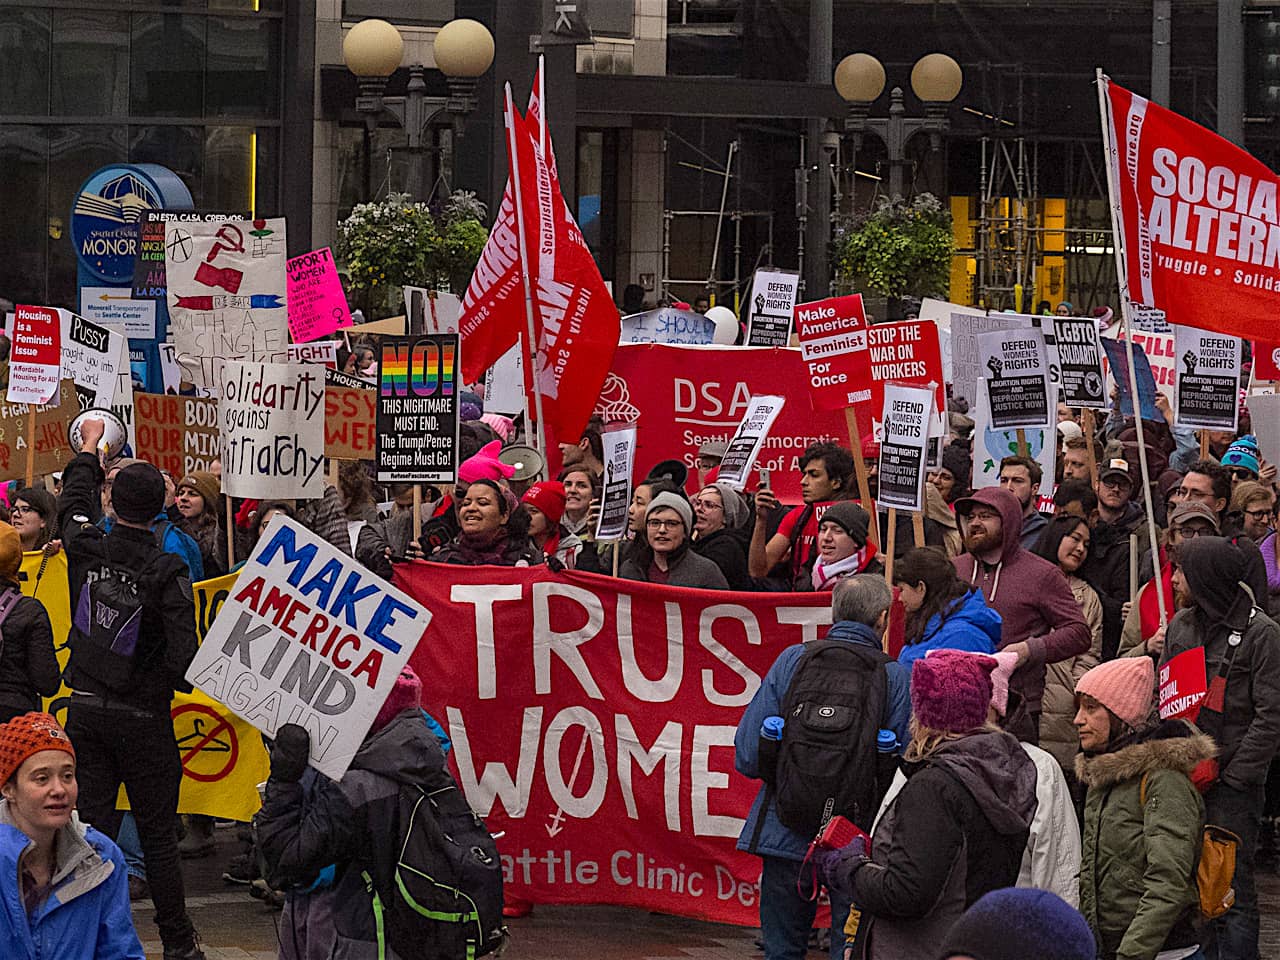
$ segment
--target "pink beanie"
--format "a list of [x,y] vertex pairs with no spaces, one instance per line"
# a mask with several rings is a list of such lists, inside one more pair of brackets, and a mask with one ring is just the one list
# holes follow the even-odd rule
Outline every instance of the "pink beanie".
[[1001,717],[1007,716],[1009,693],[1009,681],[1018,664],[1018,654],[1010,652],[999,652],[993,655],[998,664],[991,676],[993,693],[991,703]]
[[991,656],[948,649],[931,651],[913,665],[910,688],[912,710],[919,725],[936,731],[952,733],[966,733],[984,724],[992,701],[992,674],[998,662]]
[[502,442],[495,440],[484,446],[474,455],[460,464],[458,478],[461,483],[470,484],[482,479],[487,479],[497,482],[510,478],[515,472],[515,467],[501,462],[498,458]]
[[1137,729],[1144,726],[1154,706],[1155,669],[1151,658],[1143,656],[1118,658],[1099,665],[1085,673],[1076,684],[1076,693],[1091,697],[1131,728]]
[[376,733],[386,726],[394,717],[405,710],[418,709],[421,703],[421,681],[407,663],[402,669],[386,699],[377,714],[370,729],[370,734]]
[[504,442],[509,441],[514,428],[514,421],[510,418],[499,414],[487,413],[480,416],[480,421],[490,427],[499,437]]

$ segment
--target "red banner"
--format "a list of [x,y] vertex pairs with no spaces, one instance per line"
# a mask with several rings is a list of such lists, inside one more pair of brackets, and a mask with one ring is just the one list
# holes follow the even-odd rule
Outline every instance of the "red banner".
[[780,650],[793,643],[818,637],[830,619],[830,595],[734,593],[673,588],[586,574],[554,574],[546,568],[445,567],[419,562],[397,566],[396,583],[430,611],[432,620],[410,661],[425,682],[424,706],[445,726],[454,744],[451,762],[472,806],[498,834],[508,894],[542,904],[616,904],[741,925],[757,925],[759,858],[735,851],[735,843],[759,784],[734,771],[733,739],[739,719]]
[[880,421],[884,404],[884,385],[889,382],[934,388],[934,418],[939,417],[946,409],[945,384],[937,324],[929,319],[893,323],[872,325],[868,330],[867,340],[869,353],[872,396],[869,407],[876,437],[880,435]]
[[[644,344],[623,344],[616,351],[613,368],[602,389],[596,411],[608,422],[637,422],[636,479],[642,479],[655,464],[666,459],[679,459],[693,472],[700,445],[710,440],[729,441],[738,425],[752,395],[783,395],[787,399],[758,458],[755,469],[770,469],[772,489],[785,503],[801,503],[799,457],[808,445],[822,440],[849,446],[847,426],[841,411],[814,410],[807,387],[806,367],[798,349]],[[754,489],[757,478],[753,473],[747,488]]]
[[1277,178],[1271,169],[1245,151],[1207,129],[1102,78],[1109,108],[1110,158],[1123,231],[1127,275],[1131,300],[1165,310],[1168,321],[1245,337],[1266,339],[1274,335],[1275,316],[1280,307],[1280,212],[1277,199]]
[[1207,675],[1204,647],[1197,646],[1173,657],[1159,669],[1159,693],[1158,698],[1159,714],[1162,719],[1185,718],[1194,721],[1199,713],[1201,702],[1207,694]]

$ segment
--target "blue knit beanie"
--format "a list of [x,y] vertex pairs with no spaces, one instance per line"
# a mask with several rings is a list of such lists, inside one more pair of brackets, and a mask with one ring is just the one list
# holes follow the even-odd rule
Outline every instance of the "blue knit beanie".
[[1094,936],[1083,916],[1058,896],[1050,892],[1036,889],[1007,888],[989,892],[973,904],[952,927],[947,936],[939,960],[965,955],[980,960],[1095,960],[1097,949]]

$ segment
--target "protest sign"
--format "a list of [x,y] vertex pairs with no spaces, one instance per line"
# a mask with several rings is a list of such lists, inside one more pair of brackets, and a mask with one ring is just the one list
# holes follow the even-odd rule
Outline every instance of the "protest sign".
[[61,360],[63,377],[73,379],[76,385],[82,409],[97,408],[109,408],[113,403],[120,372],[127,360],[127,345],[125,337],[69,311],[59,310],[61,329]]
[[136,439],[134,397],[134,384],[128,359],[127,339],[121,337],[121,354],[114,398],[109,410],[125,425],[129,445],[131,449],[136,449]]
[[1181,366],[1177,382],[1175,421],[1180,426],[1228,431],[1235,431],[1237,424],[1242,354],[1242,341],[1236,337],[1207,331],[1193,327],[1178,325],[1175,329],[1175,353]]
[[218,401],[208,398],[142,393],[134,394],[135,428],[135,456],[169,472],[176,479],[196,471],[209,472],[213,461],[221,458],[222,438],[219,427]]
[[628,510],[631,499],[631,478],[633,473],[636,444],[636,428],[631,426],[608,428],[602,435],[603,451],[604,479],[600,502],[599,517],[595,534],[595,540],[622,540],[628,531]]
[[884,385],[891,381],[914,386],[928,386],[935,391],[934,415],[929,435],[943,435],[948,431],[941,415],[946,411],[946,395],[940,346],[936,326],[932,321],[915,321],[871,325],[867,332],[868,347],[871,369],[871,406],[874,436],[877,442],[881,436],[880,416],[884,405]]
[[[1134,407],[1128,372],[1127,350],[1122,340],[1103,339],[1103,346],[1108,358],[1108,368],[1119,391],[1121,415],[1127,417],[1134,416]],[[1134,359],[1139,395],[1139,409],[1144,420],[1159,420],[1163,419],[1155,405],[1156,385],[1146,354],[1135,335],[1133,346]]]
[[1038,330],[1018,329],[985,333],[978,337],[979,352],[983,365],[990,375],[986,383],[992,425],[998,429],[1037,428],[1051,426],[1056,412],[1049,404],[1049,378],[1043,336]]
[[730,441],[718,469],[717,479],[740,490],[745,488],[746,479],[754,464],[774,422],[785,403],[785,398],[780,396],[754,396],[749,399],[745,413]]
[[1173,657],[1159,668],[1159,681],[1158,708],[1161,719],[1186,718],[1194,722],[1199,712],[1201,703],[1208,690],[1205,651],[1203,646],[1195,646]]
[[[1134,320],[1133,343],[1144,351],[1156,387],[1171,397],[1176,389],[1177,369],[1175,342],[1172,327],[1163,321],[1163,311],[1144,311],[1148,314],[1159,314],[1158,320],[1149,317],[1144,322],[1148,330]],[[1123,341],[1124,330],[1122,325],[1116,324],[1103,333],[1104,346],[1107,339]]]
[[317,364],[330,369],[336,369],[339,341],[333,340],[321,340],[308,343],[292,343],[288,345],[288,363],[308,363]]
[[287,311],[289,328],[295,343],[305,343],[328,335],[341,328],[351,326],[352,318],[330,248],[326,247],[286,260]]
[[861,295],[856,294],[797,305],[795,309],[795,325],[802,356],[807,367],[809,387],[814,406],[820,409],[842,409],[858,403],[869,403],[872,398],[870,359],[867,343],[867,324]]
[[375,426],[378,393],[372,389],[343,387],[327,385],[325,389],[325,456],[337,460],[370,460],[375,458],[377,444]]
[[131,294],[133,298],[166,301],[167,289],[165,264],[167,245],[171,245],[175,257],[190,257],[193,251],[194,241],[190,231],[179,226],[170,241],[166,241],[166,223],[178,224],[218,222],[245,218],[235,214],[179,210],[148,209],[139,211],[138,228],[138,240]]
[[498,413],[514,417],[525,412],[526,399],[522,352],[523,341],[519,341],[492,365],[485,375],[485,411],[493,413]]
[[951,339],[952,395],[969,401],[971,408],[976,403],[977,379],[990,376],[990,371],[983,364],[978,339],[983,334],[1015,328],[1026,329],[1029,325],[1022,315],[998,313],[988,314],[966,310],[952,313],[950,317]]
[[461,311],[461,301],[455,294],[445,291],[437,291],[422,287],[406,286],[402,288],[407,318],[410,323],[410,330],[431,334],[457,333]]
[[641,344],[620,346],[594,411],[608,423],[639,423],[635,479],[642,479],[659,460],[676,458],[694,473],[700,446],[709,441],[727,442],[733,434],[752,394],[782,394],[788,399],[763,448],[756,466],[772,471],[772,489],[785,503],[800,503],[799,458],[807,446],[821,442],[849,443],[846,423],[839,411],[814,410],[806,384],[805,367],[798,349]]
[[62,380],[58,391],[47,405],[36,407],[34,436],[31,432],[30,406],[25,403],[0,403],[0,481],[20,479],[26,476],[28,446],[34,442],[33,475],[41,475],[60,471],[78,451],[71,449],[67,430],[79,410],[74,383],[70,380]]
[[324,368],[325,384],[332,386],[338,386],[356,389],[374,390],[377,384],[362,377],[347,374],[328,367]]
[[1247,407],[1250,414],[1252,430],[1257,439],[1260,452],[1263,458],[1270,463],[1280,463],[1280,395],[1254,393],[1247,398]]
[[311,766],[334,780],[340,779],[432,617],[420,604],[281,512],[268,525],[213,622],[185,677],[195,686],[270,737],[285,723],[298,723],[310,732]]
[[288,341],[285,220],[277,217],[270,220],[166,223],[166,274],[172,340],[188,377],[200,392],[207,394],[223,381],[219,368],[225,360],[286,362]]
[[[966,306],[930,298],[923,298],[917,317],[921,320],[932,320],[938,329],[942,355],[945,383],[954,384],[953,351],[952,339],[953,335],[952,317],[956,314],[964,314],[984,317],[988,312],[982,308]],[[976,344],[972,344],[972,351],[976,351]]]
[[696,312],[668,307],[622,316],[620,323],[620,343],[708,344],[712,342],[715,329],[715,322]]
[[60,311],[54,308],[16,305],[9,364],[9,377],[6,399],[9,403],[47,404],[57,391],[61,375],[61,328]]
[[178,362],[174,345],[166,342],[158,345],[158,352],[161,370],[161,378],[164,392],[174,394],[180,392],[182,375],[181,368]]
[[[751,926],[758,925],[759,859],[734,847],[760,783],[734,769],[733,740],[738,721],[778,654],[790,644],[818,638],[830,621],[830,594],[709,592],[531,567],[454,567],[417,563],[397,565],[395,582],[426,607],[433,618],[410,662],[424,683],[423,706],[445,726],[455,746],[450,759],[469,803],[498,837],[508,895],[545,903],[609,903]],[[559,867],[549,876],[546,863],[573,863],[567,879]]]
[[[1006,457],[1020,455],[1018,431],[1014,429],[1000,430],[991,426],[985,379],[978,379],[975,401],[969,412],[974,420],[972,485],[975,490],[999,485],[1000,461]],[[1022,433],[1027,454],[1039,463],[1045,478],[1053,478],[1056,474],[1056,459],[1058,435],[1056,426],[1044,429],[1023,429]],[[1054,513],[1052,480],[1043,482],[1036,509],[1045,513]],[[1056,409],[1056,398],[1051,396],[1051,408]]]
[[1259,341],[1253,341],[1251,346],[1252,366],[1252,375],[1255,380],[1266,381],[1280,381],[1280,343]]
[[80,292],[80,312],[85,318],[114,331],[127,338],[152,339],[156,336],[156,301],[152,299],[133,298],[128,291],[121,288],[84,286]]
[[884,404],[882,412],[883,436],[880,453],[877,504],[919,512],[923,508],[926,451],[932,412],[933,394],[930,389],[889,384],[884,387]]
[[1096,409],[1105,409],[1107,405],[1102,351],[1096,321],[1086,318],[1055,317],[1053,321],[1060,375],[1060,401],[1072,407]]
[[315,499],[323,495],[325,392],[322,368],[304,364],[273,364],[228,360],[222,365],[219,392],[219,421],[223,439],[222,492],[234,497]]
[[749,300],[750,316],[746,343],[750,346],[785,346],[789,344],[793,314],[799,285],[799,275],[792,271],[757,270],[754,275],[751,295]]
[[458,465],[459,405],[458,394],[459,338],[456,333],[404,338],[383,338],[378,366],[377,466],[379,482],[454,482]]

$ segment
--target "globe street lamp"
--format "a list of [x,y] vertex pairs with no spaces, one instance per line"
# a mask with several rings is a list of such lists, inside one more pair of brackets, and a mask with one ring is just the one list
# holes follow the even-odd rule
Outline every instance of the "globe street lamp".
[[889,193],[891,197],[903,195],[903,172],[906,144],[917,133],[928,133],[932,151],[940,151],[942,135],[949,127],[947,115],[949,105],[959,93],[963,82],[962,69],[953,58],[941,53],[931,53],[919,59],[911,70],[911,87],[924,106],[924,117],[907,117],[902,88],[894,86],[890,94],[889,116],[885,118],[870,118],[870,107],[883,91],[886,77],[883,65],[874,57],[863,52],[844,57],[834,72],[834,84],[838,93],[849,105],[843,129],[852,135],[855,156],[864,133],[873,132],[885,143],[889,162]]
[[[451,21],[438,32],[433,44],[434,61],[446,78],[449,92],[447,98],[427,98],[423,64],[411,64],[405,98],[384,98],[387,80],[400,64],[403,54],[403,42],[398,30],[388,22],[372,18],[356,24],[343,39],[343,57],[347,67],[358,79],[359,91],[355,108],[364,116],[367,129],[372,133],[382,115],[391,114],[406,132],[409,161],[409,193],[416,196],[421,191],[424,133],[442,112],[448,117],[455,140],[462,138],[466,117],[477,108],[476,91],[479,78],[488,70],[494,58],[494,40],[488,29],[476,20],[462,19]],[[446,184],[451,180],[451,157],[442,150],[441,171]]]

